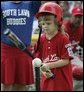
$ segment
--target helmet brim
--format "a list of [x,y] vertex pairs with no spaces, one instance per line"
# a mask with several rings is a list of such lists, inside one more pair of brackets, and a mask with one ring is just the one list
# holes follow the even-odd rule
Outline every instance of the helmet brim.
[[73,13],[72,15],[76,16],[77,15],[83,16],[83,14],[81,13]]
[[36,18],[38,18],[46,13],[51,14],[57,16],[49,11],[45,11],[47,12],[43,11],[45,12],[36,13],[35,17],[36,15]]

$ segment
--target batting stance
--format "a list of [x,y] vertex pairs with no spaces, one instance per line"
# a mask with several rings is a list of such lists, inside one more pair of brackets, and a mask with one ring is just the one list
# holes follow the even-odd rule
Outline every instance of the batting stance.
[[34,83],[34,79],[32,65],[32,61],[31,57],[26,54],[15,46],[9,38],[3,34],[3,31],[8,28],[12,30],[14,34],[16,34],[26,46],[29,51],[31,51],[31,46],[30,48],[31,41],[31,37],[33,21],[35,13],[37,12],[40,5],[41,4],[40,1],[24,1],[7,1],[1,3],[1,13],[2,11],[1,20],[1,82],[3,85],[3,91],[25,91],[26,89],[26,85],[30,85]]
[[[63,13],[61,7],[57,4],[52,2],[48,2],[48,3],[43,4],[40,8],[37,14],[36,15],[37,18],[39,22],[42,27],[42,29],[44,32],[41,37],[40,39],[40,43],[39,50],[37,54],[38,57],[41,58],[42,62],[43,62],[43,66],[41,66],[42,75],[41,77],[41,81],[40,85],[41,91],[72,91],[73,89],[72,72],[71,63],[70,59],[71,60],[73,54],[70,42],[69,43],[69,39],[68,36],[64,33],[63,33],[61,29],[62,19],[63,16],[62,15]],[[51,78],[48,78],[49,74],[49,73],[45,72],[48,70],[46,69],[50,69],[52,73],[53,73],[55,77]]]

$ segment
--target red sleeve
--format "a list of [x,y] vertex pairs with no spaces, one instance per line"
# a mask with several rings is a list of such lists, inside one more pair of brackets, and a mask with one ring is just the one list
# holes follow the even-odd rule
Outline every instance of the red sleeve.
[[65,37],[63,40],[62,44],[61,57],[63,59],[72,59],[73,57],[73,53],[70,41],[69,41],[68,37]]

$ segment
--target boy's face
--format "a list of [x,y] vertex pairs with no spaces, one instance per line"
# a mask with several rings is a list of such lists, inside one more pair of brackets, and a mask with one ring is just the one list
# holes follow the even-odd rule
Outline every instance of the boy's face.
[[46,15],[39,17],[39,21],[38,19],[39,25],[41,25],[43,31],[47,34],[53,34],[56,30],[57,29],[56,26],[57,28],[56,24],[56,20],[55,16],[51,15]]

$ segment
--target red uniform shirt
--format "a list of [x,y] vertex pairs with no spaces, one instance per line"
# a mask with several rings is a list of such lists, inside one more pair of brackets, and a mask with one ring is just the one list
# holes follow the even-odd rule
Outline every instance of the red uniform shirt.
[[[70,59],[71,56],[68,56],[72,53],[69,48],[66,48],[66,45],[69,44],[69,40],[68,37],[67,37],[61,33],[59,31],[51,40],[47,40],[45,35],[43,36],[42,36],[40,45],[39,54],[40,57],[43,61],[44,62],[46,63],[55,61],[61,59]],[[54,79],[46,79],[44,75],[42,75],[41,86],[41,90],[44,91],[42,90],[49,91],[54,91],[61,90],[61,91],[65,90],[63,91],[68,90],[66,91],[71,90],[73,89],[72,74],[71,65],[71,61],[69,64],[63,67],[59,68],[55,68],[51,69],[52,73],[56,76],[55,77]]]
[[65,31],[68,33],[69,37],[70,40],[74,49],[75,52],[76,49],[76,47],[79,43],[82,47],[83,43],[83,25],[82,24],[78,26],[75,30],[72,30],[71,24],[70,21],[65,21],[63,25],[65,26]]

